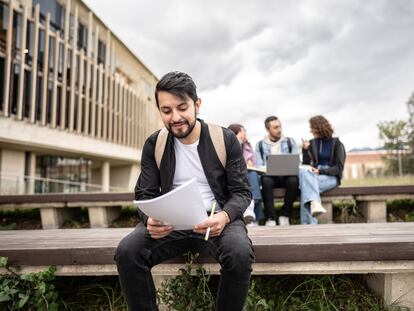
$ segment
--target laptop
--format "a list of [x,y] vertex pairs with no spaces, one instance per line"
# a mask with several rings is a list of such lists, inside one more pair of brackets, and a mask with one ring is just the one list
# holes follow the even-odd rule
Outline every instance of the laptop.
[[300,163],[299,154],[280,154],[276,155],[269,155],[267,160],[267,164],[266,175],[277,176],[293,176],[298,175],[299,171],[299,165]]

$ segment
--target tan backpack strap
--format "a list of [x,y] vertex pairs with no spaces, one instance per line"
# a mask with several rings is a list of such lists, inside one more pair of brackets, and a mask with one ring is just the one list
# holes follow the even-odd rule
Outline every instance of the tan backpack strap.
[[216,153],[221,163],[224,168],[226,167],[227,155],[226,149],[225,146],[224,135],[222,127],[214,124],[207,124],[212,141],[215,148]]
[[160,168],[160,165],[165,148],[167,139],[168,137],[168,131],[166,128],[162,128],[164,129],[161,129],[157,137],[157,141],[156,142],[154,155],[155,159],[158,169]]

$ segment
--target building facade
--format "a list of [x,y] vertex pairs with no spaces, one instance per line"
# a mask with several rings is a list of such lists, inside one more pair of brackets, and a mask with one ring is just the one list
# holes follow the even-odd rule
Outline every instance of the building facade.
[[131,190],[139,173],[140,156],[145,138],[152,132],[161,126],[153,96],[157,78],[111,31],[81,0],[0,0],[0,167],[1,179],[0,192],[50,192],[53,188],[58,191],[80,191],[91,190],[95,184],[95,190]]

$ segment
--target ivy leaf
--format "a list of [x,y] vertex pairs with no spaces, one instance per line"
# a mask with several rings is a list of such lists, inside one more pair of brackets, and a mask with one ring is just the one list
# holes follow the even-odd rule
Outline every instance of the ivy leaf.
[[6,268],[8,263],[8,261],[7,257],[0,256],[0,267]]
[[25,294],[19,294],[19,297],[20,299],[17,305],[19,307],[17,308],[22,308],[26,303],[29,297],[29,295]]
[[0,302],[8,301],[12,300],[11,299],[10,295],[3,291],[0,291]]

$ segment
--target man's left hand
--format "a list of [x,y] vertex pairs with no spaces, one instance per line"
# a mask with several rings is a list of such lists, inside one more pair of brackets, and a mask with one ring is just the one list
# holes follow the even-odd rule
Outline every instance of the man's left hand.
[[197,233],[204,234],[206,233],[208,227],[210,227],[210,237],[212,237],[219,236],[225,227],[230,221],[229,217],[227,213],[223,211],[214,214],[212,218],[209,217],[205,220],[194,227],[193,231]]

